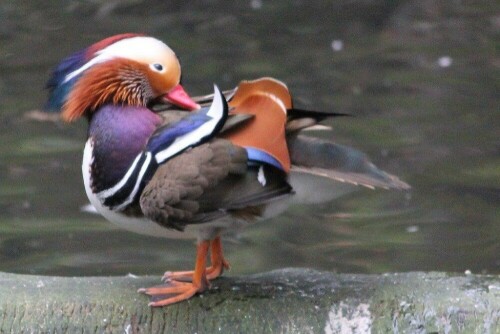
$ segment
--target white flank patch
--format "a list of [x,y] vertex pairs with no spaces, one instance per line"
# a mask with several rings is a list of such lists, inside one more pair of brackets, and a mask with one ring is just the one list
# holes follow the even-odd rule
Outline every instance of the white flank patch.
[[197,143],[203,138],[211,134],[223,116],[224,112],[224,107],[221,92],[215,84],[214,87],[214,99],[207,113],[212,119],[208,121],[193,131],[178,137],[170,146],[156,154],[155,158],[158,164],[160,164],[169,158],[175,155],[188,147]]
[[[100,63],[116,58],[124,58],[136,61],[150,63],[158,62],[157,60],[161,57],[167,55],[175,56],[175,54],[166,44],[159,40],[152,37],[139,36],[137,37],[127,38],[116,42],[97,52],[95,57],[94,57],[78,69],[70,73],[65,77],[64,82],[66,82],[77,76],[94,65]],[[167,66],[163,62],[162,66]]]
[[259,169],[257,178],[259,182],[262,186],[266,186],[267,181],[265,176],[263,166],[261,165]]

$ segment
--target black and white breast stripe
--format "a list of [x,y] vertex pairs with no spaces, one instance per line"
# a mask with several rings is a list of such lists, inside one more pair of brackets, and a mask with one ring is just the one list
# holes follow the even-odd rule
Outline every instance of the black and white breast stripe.
[[113,187],[102,191],[96,194],[99,200],[106,206],[114,210],[119,211],[124,209],[136,199],[146,175],[150,176],[153,171],[157,168],[157,164],[152,164],[152,156],[151,152],[143,152],[138,155],[124,177]]
[[139,153],[123,177],[114,186],[96,193],[97,197],[103,205],[115,211],[121,211],[138,199],[147,182],[151,179],[158,166],[189,148],[202,144],[217,134],[225,123],[228,115],[228,105],[223,95],[215,84],[214,86],[214,100],[209,108],[203,108],[196,112],[191,113],[180,121],[173,124],[169,124],[158,129],[149,140],[144,151]]

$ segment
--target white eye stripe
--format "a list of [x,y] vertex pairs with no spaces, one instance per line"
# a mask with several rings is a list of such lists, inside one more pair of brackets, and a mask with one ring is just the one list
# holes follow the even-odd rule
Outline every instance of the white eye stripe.
[[[169,54],[175,57],[174,52],[163,42],[151,37],[134,37],[130,38],[124,39],[114,43],[95,53],[95,56],[81,67],[70,73],[65,77],[64,82],[68,81],[82,73],[89,68],[96,64],[101,63],[116,58],[124,58],[139,61],[143,61],[149,58],[149,61],[156,60],[158,54]],[[150,65],[150,69],[162,73],[167,70],[165,64],[161,64],[163,68],[163,71],[159,71],[151,66],[160,62],[155,62]]]
[[68,82],[68,81],[82,73],[93,65],[115,58],[111,56],[97,56],[88,62],[78,69],[68,74],[65,78],[63,82],[63,83]]

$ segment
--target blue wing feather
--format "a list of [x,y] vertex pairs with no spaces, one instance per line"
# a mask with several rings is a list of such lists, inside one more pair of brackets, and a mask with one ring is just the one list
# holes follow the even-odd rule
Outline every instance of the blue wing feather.
[[146,147],[147,151],[151,152],[155,154],[169,146],[179,137],[193,131],[211,119],[206,113],[209,108],[204,108],[195,113],[191,113],[187,116],[179,121],[172,124],[169,124],[158,128],[149,140]]
[[269,154],[259,149],[252,147],[245,147],[245,148],[247,152],[249,163],[265,163],[273,166],[279,169],[284,171],[284,169],[282,165],[281,165],[279,161]]
[[146,150],[154,155],[156,162],[160,164],[189,148],[197,146],[205,142],[220,132],[228,116],[228,106],[224,96],[214,84],[214,99],[210,108],[206,107],[191,113],[179,121],[162,127],[157,129],[146,145]]

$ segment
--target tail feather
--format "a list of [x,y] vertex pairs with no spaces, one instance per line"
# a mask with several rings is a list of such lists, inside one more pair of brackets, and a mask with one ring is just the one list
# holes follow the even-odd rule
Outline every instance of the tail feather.
[[335,117],[340,117],[351,116],[353,115],[343,113],[331,112],[325,112],[309,110],[294,108],[289,108],[287,112],[288,119],[286,125],[286,132],[288,133],[297,132],[314,126],[325,119]]
[[292,171],[306,173],[321,176],[339,181],[372,188],[399,189],[401,190],[410,189],[410,186],[395,176],[381,170],[372,163],[365,154],[353,148],[337,144],[317,138],[313,138],[304,136],[288,136],[288,145],[290,152],[292,164]]

